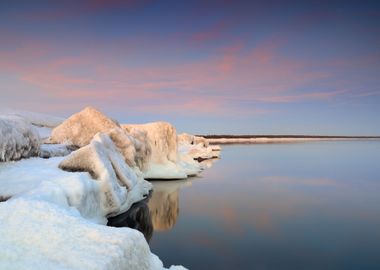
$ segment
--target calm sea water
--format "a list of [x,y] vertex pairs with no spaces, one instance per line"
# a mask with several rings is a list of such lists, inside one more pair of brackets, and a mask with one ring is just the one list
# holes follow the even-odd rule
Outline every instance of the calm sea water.
[[113,221],[117,225],[126,225],[140,229],[148,240],[152,251],[159,256],[166,266],[180,264],[192,269],[380,269],[380,142],[369,141],[323,142],[284,144],[242,145],[224,146],[221,159],[216,161],[211,168],[203,172],[201,176],[184,181],[153,182],[155,189],[149,201],[137,204],[125,215]]

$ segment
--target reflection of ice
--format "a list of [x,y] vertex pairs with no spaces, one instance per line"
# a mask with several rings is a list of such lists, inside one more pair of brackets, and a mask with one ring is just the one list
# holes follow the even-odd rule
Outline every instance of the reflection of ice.
[[134,204],[133,204],[130,209],[126,212],[122,214],[108,219],[107,226],[118,227],[129,227],[138,230],[143,233],[147,241],[149,242],[152,236],[153,232],[153,227],[150,212],[147,203],[147,199]]
[[202,170],[203,169],[207,169],[211,167],[212,167],[212,165],[219,159],[217,158],[211,158],[213,159],[209,159],[203,160],[204,161],[200,162]]
[[148,204],[150,211],[154,230],[161,231],[167,230],[173,227],[177,220],[179,212],[179,197],[178,193],[179,189],[187,186],[191,186],[191,180],[179,180],[177,181],[157,181],[153,182],[153,192]]

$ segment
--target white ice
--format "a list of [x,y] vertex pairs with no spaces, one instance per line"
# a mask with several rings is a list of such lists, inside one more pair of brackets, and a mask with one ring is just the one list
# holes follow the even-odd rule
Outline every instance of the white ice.
[[17,160],[22,158],[26,158],[31,156],[35,156],[38,154],[40,143],[40,138],[38,133],[31,124],[24,119],[18,116],[12,115],[0,115],[0,162],[3,161]]

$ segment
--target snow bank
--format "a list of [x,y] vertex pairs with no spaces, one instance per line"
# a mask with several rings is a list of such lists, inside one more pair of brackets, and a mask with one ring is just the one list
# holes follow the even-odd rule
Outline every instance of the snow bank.
[[37,155],[39,150],[40,143],[40,139],[39,135],[32,125],[28,123],[25,119],[14,115],[4,115],[0,117],[0,162],[3,161],[17,160],[22,158],[26,158]]
[[[46,201],[23,198],[16,198],[0,204],[0,218],[2,222],[0,229],[0,269],[110,269],[114,270],[121,269],[147,269],[154,270],[163,269],[163,265],[159,258],[150,252],[149,247],[142,234],[136,230],[127,228],[115,228],[94,224],[82,218],[75,209],[62,207]],[[185,269],[181,267],[172,267],[169,269]]]
[[67,119],[61,124],[52,130],[51,137],[46,141],[50,143],[75,145],[81,147],[89,144],[95,134],[99,132],[105,132],[111,129],[115,128],[120,127],[118,123],[111,119],[106,116],[92,107],[87,107],[79,112],[73,115]]

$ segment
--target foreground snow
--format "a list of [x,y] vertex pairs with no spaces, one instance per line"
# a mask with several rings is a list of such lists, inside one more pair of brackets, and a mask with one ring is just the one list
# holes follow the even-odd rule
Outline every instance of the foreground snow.
[[[34,158],[22,160],[18,162],[0,163],[0,196],[5,197],[13,197],[5,202],[0,203],[0,217],[1,221],[0,232],[0,269],[150,269],[163,269],[162,263],[156,256],[151,253],[143,235],[135,230],[124,228],[114,228],[101,225],[106,223],[104,208],[101,198],[102,184],[92,179],[89,173],[83,172],[67,172],[60,170],[58,166],[64,158],[57,157],[49,159]],[[145,181],[136,185],[128,192],[129,205],[142,199],[145,192],[150,188],[150,184]],[[172,269],[183,269],[180,267]]]
[[[164,269],[162,263],[157,256],[151,253],[149,247],[142,234],[136,230],[127,228],[115,228],[94,224],[82,218],[75,208],[64,207],[42,200],[38,200],[31,198],[16,198],[0,204],[0,218],[2,222],[0,229],[0,269],[131,269]],[[172,267],[169,269],[184,269],[181,267]]]

